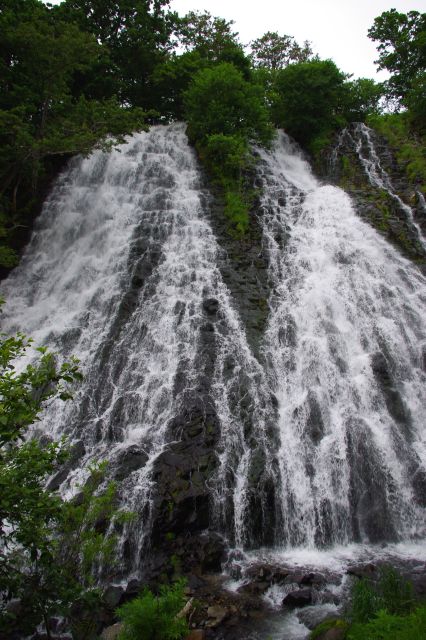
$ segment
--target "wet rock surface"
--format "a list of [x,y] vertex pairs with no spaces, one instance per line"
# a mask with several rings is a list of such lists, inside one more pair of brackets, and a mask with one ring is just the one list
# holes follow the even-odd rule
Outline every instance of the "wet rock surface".
[[[220,200],[211,198],[208,202],[211,214],[210,220],[222,251],[219,257],[219,267],[223,278],[231,293],[246,331],[248,341],[255,355],[259,357],[259,348],[269,311],[268,300],[270,291],[268,281],[268,259],[262,241],[262,233],[259,217],[261,213],[259,202],[254,203],[249,215],[249,223],[247,231],[242,235],[233,234],[223,211],[223,205]],[[250,180],[254,182],[256,177],[250,175]]]

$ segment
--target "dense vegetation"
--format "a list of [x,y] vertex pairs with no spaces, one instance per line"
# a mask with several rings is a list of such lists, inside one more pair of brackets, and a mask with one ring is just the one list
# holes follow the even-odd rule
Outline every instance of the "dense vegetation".
[[[88,154],[93,148],[110,149],[132,131],[182,118],[188,122],[188,134],[223,202],[231,233],[236,236],[246,233],[253,196],[250,186],[250,171],[255,161],[250,144],[270,145],[275,125],[283,128],[313,154],[330,142],[336,131],[352,121],[367,121],[389,139],[412,182],[426,186],[426,163],[424,155],[425,113],[426,14],[386,12],[376,19],[369,36],[379,44],[379,66],[392,74],[384,85],[365,78],[353,80],[332,62],[315,56],[308,41],[300,45],[290,36],[270,31],[254,41],[248,55],[229,21],[202,12],[179,17],[169,9],[168,0],[66,0],[53,8],[38,0],[4,0],[0,6],[0,266],[12,267],[51,180],[65,160],[75,154]],[[98,490],[103,481],[103,468],[93,468],[91,480],[82,489],[78,501],[63,503],[55,493],[44,488],[46,480],[70,454],[65,443],[43,443],[28,437],[44,405],[55,398],[69,399],[69,386],[81,379],[77,363],[72,361],[58,368],[54,355],[41,348],[37,362],[19,372],[14,365],[32,345],[23,335],[0,338],[0,536],[3,549],[0,556],[0,591],[5,595],[0,614],[0,625],[12,625],[14,614],[5,607],[10,598],[20,597],[28,629],[57,611],[70,615],[71,602],[99,597],[93,576],[99,559],[112,551],[113,537],[104,537],[98,521],[130,517],[114,511],[115,485]],[[376,603],[367,618],[353,620],[352,638],[368,637],[366,628],[424,624],[424,609],[394,609],[377,593],[366,600]],[[130,638],[141,610],[157,610],[161,602],[146,591],[135,604],[121,611]],[[165,611],[181,604],[181,590],[163,593]],[[384,99],[396,112],[382,115]]]
[[320,639],[331,629],[339,630],[337,637],[347,640],[416,640],[426,634],[426,605],[415,600],[412,584],[401,577],[397,571],[389,566],[382,566],[377,580],[363,578],[354,583],[352,590],[350,604],[346,616],[342,618],[327,620],[316,627],[310,635],[310,640]]
[[189,631],[189,625],[184,615],[179,615],[183,608],[186,600],[184,590],[186,581],[180,580],[171,586],[161,585],[157,598],[149,589],[144,589],[140,596],[129,602],[122,605],[117,611],[117,615],[123,623],[123,628],[119,635],[119,640],[179,640],[187,635]]

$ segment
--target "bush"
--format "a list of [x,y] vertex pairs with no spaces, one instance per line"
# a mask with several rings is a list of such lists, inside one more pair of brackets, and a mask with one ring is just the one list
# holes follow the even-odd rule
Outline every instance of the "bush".
[[389,566],[383,566],[380,570],[378,583],[376,584],[369,580],[363,579],[355,583],[352,592],[351,614],[350,615],[351,620],[356,623],[366,623],[372,620],[381,611],[385,611],[391,615],[401,615],[409,613],[412,609],[414,604],[413,588],[411,583],[402,578],[398,572],[393,568]]
[[200,150],[200,154],[211,174],[219,178],[226,177],[233,179],[237,179],[241,176],[241,172],[246,168],[249,162],[249,155],[247,142],[241,137],[237,135],[227,135],[219,133],[210,135],[205,144]]
[[158,598],[150,590],[145,589],[139,597],[123,605],[117,610],[117,614],[124,624],[124,628],[119,636],[119,640],[178,640],[184,637],[188,632],[188,625],[185,618],[178,618],[177,615],[184,605],[185,601],[184,588],[186,583],[182,579],[171,586],[161,586]]
[[426,637],[426,606],[418,608],[408,615],[402,616],[394,615],[382,610],[377,613],[376,617],[369,622],[365,624],[360,623],[352,625],[346,637],[349,640],[419,640]]

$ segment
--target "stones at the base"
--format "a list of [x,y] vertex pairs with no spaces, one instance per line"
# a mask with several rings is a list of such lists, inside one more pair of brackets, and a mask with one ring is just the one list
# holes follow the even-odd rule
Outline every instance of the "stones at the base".
[[248,568],[245,574],[247,577],[258,582],[263,582],[265,581],[269,583],[280,584],[290,575],[290,571],[286,568],[278,565],[271,565],[264,563],[258,563],[260,564],[255,564]]
[[319,636],[317,636],[317,640],[344,640],[346,636],[346,629],[344,628],[335,627],[330,629],[329,629]]
[[296,607],[300,607],[310,605],[312,602],[312,591],[309,587],[296,590],[292,591],[285,596],[282,602],[283,606]]
[[122,586],[112,585],[108,585],[103,594],[103,601],[107,607],[113,610],[118,606],[120,602],[124,592],[124,588]]
[[208,621],[205,626],[213,628],[217,626],[222,623],[229,613],[228,609],[223,606],[218,605],[214,605],[207,608]]
[[366,579],[377,578],[378,574],[376,565],[371,563],[360,565],[355,565],[347,569],[347,574],[352,575],[356,577]]
[[205,634],[204,630],[200,629],[194,629],[186,636],[185,640],[205,640]]
[[104,629],[101,634],[101,640],[116,640],[123,629],[123,623],[118,622]]

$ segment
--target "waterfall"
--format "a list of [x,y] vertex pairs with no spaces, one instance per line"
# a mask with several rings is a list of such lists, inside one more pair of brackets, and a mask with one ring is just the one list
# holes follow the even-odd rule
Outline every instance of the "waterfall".
[[245,334],[218,268],[219,249],[206,215],[206,195],[203,191],[194,153],[187,143],[184,124],[176,124],[133,136],[124,146],[110,154],[96,153],[85,159],[75,159],[59,180],[45,206],[22,262],[1,288],[7,302],[3,329],[10,332],[18,329],[33,337],[36,344],[45,344],[65,358],[73,354],[80,359],[85,380],[73,403],[55,402],[44,415],[41,431],[57,438],[66,435],[82,456],[60,488],[65,497],[72,495],[87,476],[89,463],[107,458],[112,475],[119,478],[122,506],[141,515],[136,524],[129,524],[121,543],[132,546],[130,568],[137,569],[150,526],[156,463],[169,444],[182,435],[170,429],[177,416],[197,405],[204,414],[212,410],[221,424],[217,447],[217,469],[210,481],[215,525],[241,545],[250,536],[243,522],[246,518],[249,484],[247,476],[253,454],[259,455],[265,440],[266,418],[269,411],[263,370],[250,351]]
[[[165,461],[189,460],[184,483],[194,504],[202,491],[208,495],[209,513],[206,525],[224,534],[232,547],[321,547],[358,541],[402,540],[425,536],[426,442],[424,423],[426,368],[426,282],[424,276],[357,215],[344,191],[318,183],[299,151],[281,133],[272,151],[259,150],[258,174],[263,185],[259,218],[264,237],[260,248],[269,258],[269,318],[258,358],[252,352],[232,294],[222,278],[221,267],[228,260],[212,231],[208,196],[183,124],[172,124],[132,136],[119,150],[74,159],[59,179],[45,205],[22,261],[1,287],[7,302],[2,325],[5,332],[22,331],[66,358],[73,354],[80,359],[85,379],[73,403],[53,402],[36,429],[57,439],[65,434],[77,453],[68,475],[57,481],[64,496],[71,496],[86,479],[93,460],[109,459],[109,476],[118,479],[121,504],[139,515],[126,525],[121,539],[122,573],[138,574],[155,522]],[[188,440],[188,425],[194,415],[200,416],[199,450]],[[374,164],[378,180],[391,189]],[[210,462],[200,460],[207,450]]]
[[280,471],[281,545],[286,546],[313,546],[408,538],[425,534],[425,479],[426,448],[424,417],[426,402],[424,357],[426,344],[426,281],[419,271],[356,215],[348,196],[340,189],[318,183],[307,164],[282,133],[272,153],[260,151],[263,180],[263,220],[265,246],[270,257],[271,311],[264,343],[265,360],[271,387],[278,399],[280,444],[277,456]]
[[[361,166],[365,172],[371,185],[376,188],[385,191],[396,204],[398,209],[402,212],[410,228],[412,228],[422,248],[426,250],[426,239],[419,224],[416,221],[412,208],[403,201],[396,191],[388,172],[383,167],[375,147],[374,138],[374,133],[368,126],[363,123],[355,123],[352,130],[344,129],[340,136],[332,157],[332,164],[335,164],[339,154],[339,150],[344,140],[350,144],[358,157]],[[422,194],[418,194],[421,207],[422,204]]]

